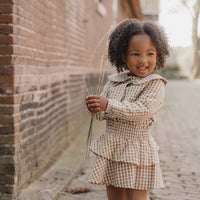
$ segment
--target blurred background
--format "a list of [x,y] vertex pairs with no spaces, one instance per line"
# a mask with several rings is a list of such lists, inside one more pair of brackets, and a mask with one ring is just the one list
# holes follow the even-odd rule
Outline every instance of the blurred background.
[[169,0],[170,1],[161,0],[160,2],[159,19],[159,23],[164,27],[170,42],[171,48],[171,55],[167,61],[166,69],[161,72],[168,78],[181,78],[196,79],[200,77],[199,67],[200,49],[200,24],[199,20],[200,16],[199,17],[200,2],[193,0],[173,0],[175,1]]

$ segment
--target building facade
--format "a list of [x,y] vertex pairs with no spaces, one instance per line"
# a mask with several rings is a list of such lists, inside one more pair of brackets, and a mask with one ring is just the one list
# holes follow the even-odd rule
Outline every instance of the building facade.
[[142,12],[143,16],[143,20],[159,21],[158,20],[159,15],[160,1],[158,0],[140,0],[140,5]]

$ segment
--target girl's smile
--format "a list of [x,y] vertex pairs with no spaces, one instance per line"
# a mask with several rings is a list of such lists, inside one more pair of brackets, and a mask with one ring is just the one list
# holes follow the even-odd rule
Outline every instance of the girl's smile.
[[125,58],[123,59],[129,69],[131,73],[139,77],[145,77],[149,75],[154,69],[156,65],[157,57],[157,51],[155,47],[152,42],[151,38],[146,34],[142,34],[140,35],[134,35],[136,36],[130,38],[128,45],[127,53]]

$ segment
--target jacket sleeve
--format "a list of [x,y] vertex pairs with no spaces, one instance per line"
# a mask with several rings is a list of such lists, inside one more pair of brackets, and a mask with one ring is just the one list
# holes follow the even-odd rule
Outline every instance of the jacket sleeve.
[[[109,114],[107,112],[103,111],[98,111],[100,112],[96,112],[95,117],[96,115],[96,119],[101,120],[99,121],[104,120],[109,118]],[[102,96],[107,97],[108,95],[109,90],[110,86],[110,81],[108,81],[103,88],[101,93],[100,96]]]
[[120,102],[114,99],[109,99],[108,102],[107,108],[105,112],[106,112],[113,116],[127,120],[134,121],[141,121],[145,120],[149,118],[160,109],[161,105],[162,106],[165,94],[165,84],[163,80],[159,79],[149,81],[147,85],[145,87],[142,92],[139,96],[136,101],[132,102],[130,102],[124,101]]

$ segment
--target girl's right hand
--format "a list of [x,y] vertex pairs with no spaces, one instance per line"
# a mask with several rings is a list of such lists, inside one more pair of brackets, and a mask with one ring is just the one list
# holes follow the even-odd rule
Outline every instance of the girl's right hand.
[[92,112],[105,111],[107,107],[108,101],[109,100],[105,97],[96,95],[89,95],[91,96],[87,96],[86,99],[86,104],[89,111]]

